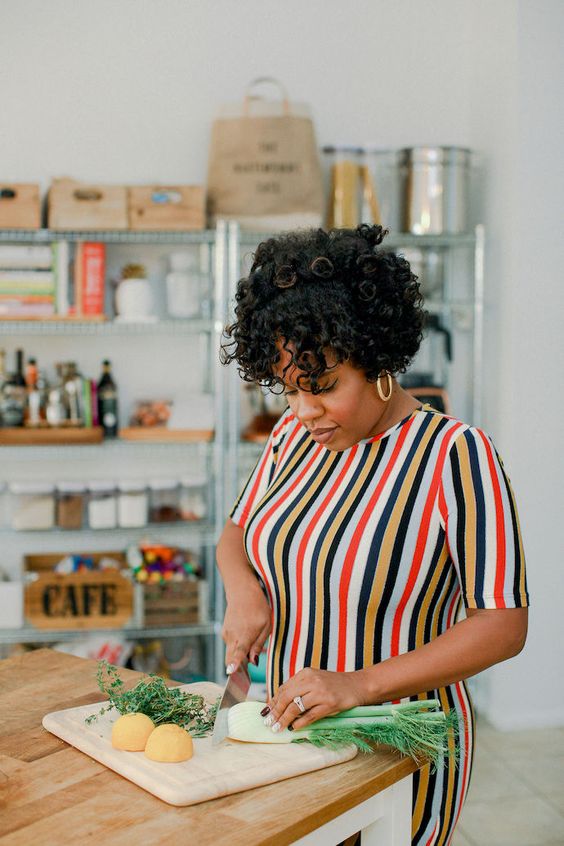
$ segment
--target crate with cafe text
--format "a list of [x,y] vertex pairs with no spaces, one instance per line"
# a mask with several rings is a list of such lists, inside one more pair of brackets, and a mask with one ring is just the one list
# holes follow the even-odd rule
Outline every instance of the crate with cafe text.
[[122,551],[71,555],[65,553],[55,554],[28,555],[24,557],[25,588],[24,603],[24,613],[27,623],[39,629],[93,629],[120,628],[131,620],[134,610],[134,592],[125,557]]

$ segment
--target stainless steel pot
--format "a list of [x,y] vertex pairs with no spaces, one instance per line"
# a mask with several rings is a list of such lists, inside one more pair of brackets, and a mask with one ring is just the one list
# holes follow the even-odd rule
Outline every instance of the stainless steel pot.
[[429,147],[406,148],[401,151],[401,164],[403,204],[403,227],[405,231],[417,234],[461,233],[467,230],[467,210],[469,199],[469,172],[471,151],[465,148],[451,147]]

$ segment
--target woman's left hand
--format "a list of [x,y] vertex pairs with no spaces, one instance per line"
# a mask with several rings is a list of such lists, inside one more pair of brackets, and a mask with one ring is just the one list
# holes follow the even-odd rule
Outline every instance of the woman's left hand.
[[[336,714],[350,708],[365,704],[360,674],[356,672],[335,672],[308,668],[301,670],[281,686],[269,703],[270,711],[266,716],[265,722],[277,732],[291,725],[293,729],[300,729],[321,718]],[[293,700],[300,696],[306,711],[302,714],[298,704]]]

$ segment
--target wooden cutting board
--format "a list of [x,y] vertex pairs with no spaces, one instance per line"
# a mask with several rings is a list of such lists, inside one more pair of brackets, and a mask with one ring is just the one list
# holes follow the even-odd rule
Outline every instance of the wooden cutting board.
[[[111,726],[119,715],[114,709],[87,726],[85,717],[98,712],[105,702],[49,713],[42,720],[44,728],[78,749],[169,804],[180,806],[190,805],[275,782],[350,760],[356,755],[357,750],[353,745],[336,750],[314,748],[308,744],[251,744],[227,740],[212,748],[211,738],[194,739],[194,756],[188,761],[175,764],[154,762],[145,757],[143,752],[132,753],[114,749],[111,744]],[[200,694],[211,704],[221,693],[221,688],[215,684],[204,682],[180,687],[187,692]]]

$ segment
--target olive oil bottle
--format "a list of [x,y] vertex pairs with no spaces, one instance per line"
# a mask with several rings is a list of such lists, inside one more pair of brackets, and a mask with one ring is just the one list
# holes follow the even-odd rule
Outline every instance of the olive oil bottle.
[[116,384],[112,376],[111,368],[111,364],[109,360],[103,360],[103,366],[102,375],[97,387],[98,417],[99,423],[103,428],[105,438],[116,438],[118,435],[118,393]]

